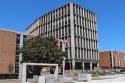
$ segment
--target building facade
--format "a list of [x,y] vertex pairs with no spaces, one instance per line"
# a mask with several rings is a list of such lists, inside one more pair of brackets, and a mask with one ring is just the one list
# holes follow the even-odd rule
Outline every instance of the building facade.
[[124,70],[125,68],[125,53],[116,51],[104,51],[106,52],[101,52],[99,53],[100,61],[99,59],[99,64],[102,70],[103,69],[108,69],[115,70],[113,69],[117,70],[115,69]]
[[26,35],[22,34],[24,33],[19,33],[12,31],[1,29],[0,32],[0,74],[9,74],[8,72],[8,68],[9,64],[12,64],[14,66],[13,73],[14,74],[19,74],[20,68],[19,69],[20,62],[20,57],[21,59],[20,54],[18,51],[23,45],[23,42],[25,38],[26,40]]
[[[67,61],[68,59],[70,63],[71,62],[73,70],[74,69],[80,69],[82,68],[86,70],[90,69],[94,69],[95,66],[96,68],[99,59],[98,52],[98,41],[97,36],[96,19],[96,14],[80,6],[73,3],[70,3],[49,12],[48,13],[37,18],[27,29],[27,34],[33,35],[35,36],[50,37],[54,37],[61,40],[68,41],[65,45],[66,45],[65,50],[67,53]],[[69,65],[68,62],[67,65]]]

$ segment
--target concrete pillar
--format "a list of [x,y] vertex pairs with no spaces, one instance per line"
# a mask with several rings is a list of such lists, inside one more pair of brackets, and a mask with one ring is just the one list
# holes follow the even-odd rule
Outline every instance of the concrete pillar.
[[39,76],[39,83],[45,83],[45,76]]
[[75,55],[75,43],[74,39],[75,41],[74,32],[74,22],[73,9],[73,3],[70,3],[70,24],[71,24],[70,28],[71,34],[70,33],[71,37],[71,41],[70,39],[71,43],[71,51],[72,65],[72,70],[76,69],[75,68],[75,59],[74,61]]
[[22,61],[21,63],[22,59],[22,53],[20,53],[19,58],[19,79],[22,79]]
[[92,62],[90,62],[90,70],[92,71],[93,70],[92,66]]
[[111,64],[112,68],[111,66],[112,70],[114,67],[114,59],[113,52],[111,52],[111,62],[112,66]]
[[75,70],[75,60],[73,58],[72,63],[72,70]]
[[22,83],[25,83],[26,81],[26,65],[27,64],[23,63],[23,67],[22,76]]
[[66,52],[65,51],[65,46],[66,48],[65,43],[63,40],[62,45],[62,51]]
[[56,65],[56,68],[54,73],[55,77],[56,80],[58,76],[58,65]]
[[84,64],[84,60],[82,63],[83,70],[82,68],[83,73],[85,69]]
[[64,77],[65,67],[65,56],[64,59],[62,63],[63,65],[63,75]]
[[[19,79],[22,79],[22,62],[21,64],[22,60],[22,53],[20,53],[19,56]],[[24,37],[23,33],[20,38],[20,48],[24,47],[23,46],[23,42],[24,40],[23,35]]]
[[98,61],[97,66],[98,71],[100,69],[101,69]]

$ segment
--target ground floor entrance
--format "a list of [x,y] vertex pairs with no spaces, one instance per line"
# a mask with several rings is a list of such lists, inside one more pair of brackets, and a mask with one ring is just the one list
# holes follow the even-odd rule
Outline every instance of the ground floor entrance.
[[[98,62],[96,61],[91,62],[93,61],[75,61],[75,65],[74,66],[75,70],[93,70],[97,69],[98,65]],[[73,62],[71,61],[66,61],[65,66],[65,70],[70,70],[71,69],[72,71],[73,67]]]

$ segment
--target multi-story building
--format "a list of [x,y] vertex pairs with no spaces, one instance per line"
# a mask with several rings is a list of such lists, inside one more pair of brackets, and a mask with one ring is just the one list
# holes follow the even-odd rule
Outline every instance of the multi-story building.
[[100,52],[99,55],[100,59],[99,60],[99,64],[101,68],[102,69],[115,70],[119,70],[117,69],[121,70],[125,69],[125,53],[116,51],[103,51],[105,52]]
[[19,51],[19,50],[23,45],[24,38],[25,40],[27,36],[25,34],[16,32],[15,31],[11,31],[3,29],[0,29],[0,73],[1,75],[8,74],[8,68],[9,64],[12,64],[14,68],[13,70],[13,74],[17,74],[18,76],[20,69],[19,71],[20,60],[19,60],[21,57]]
[[83,66],[83,69],[94,69],[95,66],[96,68],[99,59],[98,52],[98,47],[97,34],[96,21],[96,17],[95,13],[88,10],[80,6],[73,3],[68,3],[70,4],[67,4],[54,10],[50,11],[46,14],[39,17],[27,28],[27,34],[33,35],[35,36],[50,37],[54,37],[64,41],[67,40],[68,42],[66,45],[65,49],[68,55],[67,58],[67,60],[70,60],[72,65],[72,68],[81,69]]

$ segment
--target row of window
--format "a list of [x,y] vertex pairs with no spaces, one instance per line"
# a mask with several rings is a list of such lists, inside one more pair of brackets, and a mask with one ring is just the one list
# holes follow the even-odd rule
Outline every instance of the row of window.
[[45,32],[50,31],[54,29],[56,29],[64,26],[68,24],[70,24],[70,20],[69,19],[71,18],[67,17],[66,18],[60,19],[57,20],[52,22],[41,25],[42,29],[41,27],[41,31]]
[[[16,43],[16,56],[15,61],[16,63],[15,67],[15,71],[18,75],[19,71],[19,53],[20,47],[21,43],[20,45],[21,41],[22,38],[20,37],[22,37],[21,34],[17,34]],[[25,35],[23,35],[23,42],[22,43],[26,40],[27,36]]]
[[95,16],[95,14],[94,13],[87,10],[86,9],[74,4],[73,6],[73,10],[74,14],[80,15],[80,16],[93,20],[91,21],[96,21]]
[[16,74],[20,73],[19,72],[19,56],[16,56],[16,60],[15,69]]
[[88,28],[95,29],[96,27],[96,23],[90,20],[83,18],[82,18],[78,16],[76,16],[78,17],[74,16],[74,24]]
[[[37,32],[38,30],[40,35],[41,34],[48,36],[52,36],[56,34],[57,34],[58,38],[59,37],[62,35],[63,36],[70,35],[70,25],[68,25],[70,24],[66,25],[60,28],[61,27],[56,27],[56,29],[54,25],[53,28],[51,24],[51,26],[44,25],[46,26],[41,26],[39,29],[39,30],[36,29]],[[81,27],[75,25],[74,28],[75,30],[74,31],[75,35],[88,38],[97,40],[97,32],[94,30],[89,29]]]
[[[41,28],[39,28],[38,27],[33,30],[30,33],[33,33],[39,29],[41,29],[39,30],[39,34],[41,33],[41,30],[42,32],[47,32],[57,28],[56,29],[66,25],[65,25],[70,24],[70,17],[67,17],[62,19],[59,19],[55,21],[41,25]],[[88,28],[89,27],[91,30],[95,30],[96,31],[96,26],[95,23],[91,22],[88,21],[88,22],[86,22],[82,24],[85,24],[85,26],[83,27]],[[81,31],[81,33],[84,33],[82,32],[83,30],[79,30],[79,29],[82,29],[83,26],[82,25],[80,26],[78,25],[78,23],[74,25],[75,28],[74,29],[77,29],[77,26],[79,31],[75,30],[76,32],[75,33],[77,33],[77,32],[79,33],[79,31]],[[85,31],[86,32],[86,31]]]
[[91,39],[93,39],[97,40],[97,31],[85,28],[77,26],[74,26],[74,34],[77,36],[83,37]]
[[[89,20],[84,18],[82,18],[78,16],[74,16],[74,24],[76,24],[84,27],[89,28],[95,29],[96,27],[96,26],[95,22]],[[62,26],[66,24],[70,23],[70,16],[67,16],[60,18],[47,23],[42,23],[45,21],[43,20],[40,21],[41,25],[46,26],[44,25],[50,26],[55,25],[56,27],[56,24],[58,28],[58,26]]]
[[[90,49],[81,48],[75,47],[75,58],[76,58],[80,59],[78,58],[83,59],[98,60],[99,59],[98,54],[98,50]],[[65,49],[68,55],[69,60],[71,57],[72,59],[71,51],[71,47]]]
[[81,48],[75,48],[75,58],[89,59],[92,60],[98,60],[98,51],[96,50],[88,50]]
[[90,49],[97,49],[98,47],[98,45],[97,41],[89,39],[79,38],[76,37],[75,40],[75,45],[76,47],[80,47]]
[[66,25],[63,27],[51,30],[52,31],[48,31],[46,32],[42,30],[46,30],[42,27],[39,29],[41,29],[39,35],[40,33],[43,37],[47,37],[52,36],[57,38],[61,38],[66,36],[70,36],[70,32],[71,34],[70,29],[70,24]]
[[17,73],[18,75],[19,71],[19,54],[20,44],[21,40],[20,42],[21,35],[19,34],[17,34],[16,43],[16,52],[15,65],[15,73]]
[[69,4],[67,5],[66,5],[53,11],[52,11],[47,14],[45,14],[45,15],[40,17],[40,18],[43,22],[44,23],[48,22],[52,20],[55,20],[56,19],[64,16],[70,14],[70,8]]

